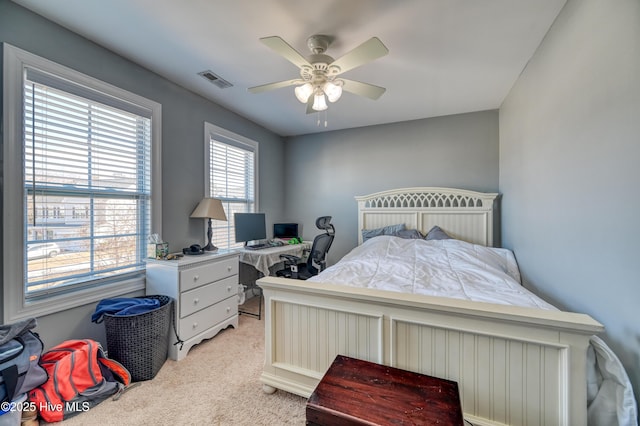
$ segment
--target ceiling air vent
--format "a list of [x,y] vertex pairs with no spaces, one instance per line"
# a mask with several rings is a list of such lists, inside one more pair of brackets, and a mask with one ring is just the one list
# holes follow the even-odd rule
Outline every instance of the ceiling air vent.
[[231,83],[223,79],[222,78],[211,71],[210,70],[206,70],[206,71],[199,72],[198,74],[209,81],[213,84],[222,89],[234,86]]

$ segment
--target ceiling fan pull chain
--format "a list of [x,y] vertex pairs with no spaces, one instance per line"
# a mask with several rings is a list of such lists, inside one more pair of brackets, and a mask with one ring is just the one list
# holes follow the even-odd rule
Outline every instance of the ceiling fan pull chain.
[[325,116],[324,125],[325,129],[328,125],[327,116],[327,110],[324,111]]

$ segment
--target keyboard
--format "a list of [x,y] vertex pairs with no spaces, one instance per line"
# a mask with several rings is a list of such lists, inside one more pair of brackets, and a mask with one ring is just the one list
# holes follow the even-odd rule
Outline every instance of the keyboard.
[[257,250],[266,248],[271,247],[267,244],[255,244],[251,245],[248,245],[244,248],[251,250]]

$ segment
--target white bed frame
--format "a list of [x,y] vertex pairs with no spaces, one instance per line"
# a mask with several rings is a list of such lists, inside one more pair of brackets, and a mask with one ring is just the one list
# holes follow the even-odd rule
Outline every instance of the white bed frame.
[[[280,389],[306,397],[310,395],[337,354],[341,354],[448,379],[458,381],[465,419],[476,425],[586,425],[586,355],[590,336],[603,331],[603,325],[584,314],[536,309],[307,282],[267,276],[258,282],[265,292],[265,364],[261,379],[264,391],[269,393]],[[408,188],[357,197],[360,229],[367,229],[401,223],[426,233],[433,225],[438,225],[449,234],[457,238],[484,245],[493,245],[494,211],[497,195],[445,188]]]

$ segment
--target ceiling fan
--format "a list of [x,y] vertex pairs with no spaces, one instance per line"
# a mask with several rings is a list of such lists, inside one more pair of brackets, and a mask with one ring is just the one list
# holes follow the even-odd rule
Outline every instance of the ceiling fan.
[[327,56],[325,52],[331,43],[332,38],[325,35],[313,35],[307,39],[307,45],[313,54],[305,58],[280,37],[276,36],[261,38],[261,42],[295,65],[300,68],[300,78],[266,84],[249,88],[250,93],[259,93],[270,90],[296,85],[295,94],[300,102],[307,104],[307,113],[328,109],[325,97],[331,102],[337,101],[344,90],[348,92],[375,100],[385,92],[385,88],[370,84],[338,77],[343,73],[386,55],[389,51],[377,37],[373,37],[337,59]]

